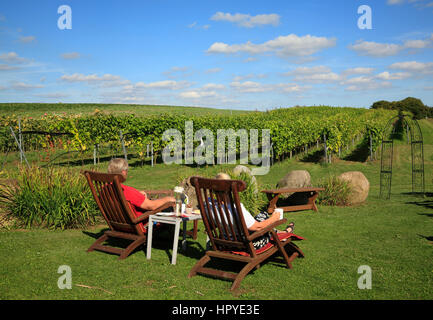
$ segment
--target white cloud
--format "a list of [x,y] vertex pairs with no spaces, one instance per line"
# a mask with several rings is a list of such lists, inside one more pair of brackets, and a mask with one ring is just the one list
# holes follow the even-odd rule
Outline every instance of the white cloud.
[[186,88],[191,86],[191,82],[186,81],[185,81],[163,80],[165,81],[150,82],[152,83],[137,82],[134,86],[134,88],[138,89],[142,88],[147,89],[159,89],[174,90],[178,90]]
[[325,66],[315,66],[313,67],[299,67],[291,71],[284,74],[284,75],[289,76],[293,76],[295,81],[305,82],[318,83],[324,83],[337,81],[341,80],[341,76],[331,71],[331,69]]
[[185,66],[181,67],[177,66],[175,66],[166,71],[162,72],[163,75],[171,79],[172,79],[180,77],[186,77],[191,76],[194,72],[189,67]]
[[383,88],[388,88],[392,86],[391,82],[387,81],[377,81],[377,79],[382,80],[383,76],[379,77],[371,76],[366,76],[364,75],[362,76],[346,79],[340,82],[341,86],[342,85],[348,86],[344,89],[347,91],[364,91],[375,90]]
[[242,82],[234,81],[230,83],[230,87],[238,92],[243,93],[255,93],[272,92],[276,92],[281,91],[279,92],[287,93],[300,92],[310,88],[310,87],[306,86],[302,87],[297,84],[293,83],[287,83],[267,84],[263,84],[258,82],[252,81],[246,81]]
[[92,74],[86,75],[77,73],[70,75],[63,75],[60,79],[67,82],[74,83],[87,82],[85,83],[98,85],[102,87],[110,87],[121,86],[129,84],[131,82],[128,80],[122,79],[122,77],[116,75],[106,74],[100,76],[96,74]]
[[221,84],[208,83],[204,85],[203,84],[202,89],[207,90],[221,90],[225,89],[225,86],[222,84]]
[[280,22],[280,16],[277,14],[262,14],[254,16],[247,14],[242,14],[238,13],[234,14],[218,12],[212,16],[210,20],[217,21],[226,21],[238,24],[238,26],[250,28],[258,26],[269,25],[277,26]]
[[205,25],[201,26],[196,23],[198,22],[194,22],[190,24],[189,23],[188,28],[191,28],[202,29],[206,30],[210,28],[210,25]]
[[249,57],[247,58],[243,61],[243,62],[247,63],[257,61],[257,58],[253,57]]
[[420,49],[425,48],[431,45],[431,40],[409,40],[404,43],[404,47],[407,48]]
[[286,75],[312,75],[318,73],[328,73],[331,71],[329,67],[325,66],[314,66],[312,67],[299,67],[293,70],[286,73]]
[[387,0],[387,4],[389,5],[393,5],[400,4],[404,3],[404,0]]
[[90,82],[109,81],[118,80],[122,77],[118,76],[109,74],[105,74],[102,76],[98,76],[97,74],[83,75],[85,74],[74,73],[76,74],[69,75],[65,75],[61,76],[61,79],[65,81],[72,82]]
[[215,97],[224,98],[216,91],[220,91],[225,89],[226,87],[224,85],[220,84],[211,83],[207,83],[201,87],[182,92],[178,95],[182,98],[189,99],[217,98]]
[[242,82],[235,81],[230,83],[230,86],[240,92],[245,93],[254,93],[263,92],[271,90],[271,87],[269,86],[264,85],[260,83],[252,81],[248,81]]
[[296,84],[292,84],[288,83],[284,84],[282,83],[276,85],[276,88],[280,89],[284,92],[290,93],[293,92],[300,92],[310,88],[311,87],[306,86],[302,87]]
[[7,71],[14,70],[18,69],[18,67],[5,64],[0,64],[0,71]]
[[11,86],[13,89],[18,90],[28,90],[38,88],[42,88],[45,86],[41,85],[33,84],[29,84],[22,82],[14,82]]
[[180,97],[188,99],[199,99],[207,97],[213,97],[217,95],[218,94],[214,91],[206,91],[194,90],[191,90],[183,92],[179,93]]
[[68,52],[70,53],[65,53],[61,54],[61,56],[63,59],[70,60],[77,59],[81,57],[80,53],[76,52]]
[[241,81],[255,78],[260,79],[266,78],[268,76],[265,74],[260,74],[248,73],[250,74],[242,75],[238,75],[233,78],[233,81],[238,82],[236,81]]
[[349,49],[354,51],[361,55],[371,56],[376,57],[381,57],[392,56],[396,55],[402,51],[406,49],[422,49],[433,46],[433,33],[431,36],[423,40],[418,39],[412,40],[406,40],[403,44],[399,44],[381,43],[358,40],[354,45],[349,45]]
[[342,80],[342,84],[349,85],[363,85],[371,83],[373,80],[373,78],[371,77],[364,76],[360,76],[358,77],[350,78],[343,81]]
[[433,62],[429,62],[425,63],[414,61],[407,61],[405,62],[398,62],[393,64],[389,66],[389,68],[394,69],[401,70],[415,74],[413,75],[432,74],[433,72]]
[[254,55],[256,54],[273,53],[281,57],[296,56],[306,56],[311,55],[321,50],[332,47],[336,45],[336,39],[334,38],[319,37],[308,35],[300,37],[294,34],[292,34],[285,36],[280,36],[272,40],[270,40],[261,44],[255,44],[249,41],[245,43],[229,45],[221,42],[216,42],[210,46],[206,53],[217,54],[228,54],[245,53]]
[[410,73],[406,72],[402,72],[392,73],[392,74],[387,71],[386,71],[374,76],[378,79],[385,80],[400,80],[408,78],[412,76]]
[[204,72],[207,74],[217,73],[222,71],[222,69],[220,68],[212,68],[208,69]]
[[351,68],[347,69],[342,72],[343,75],[363,74],[371,74],[374,70],[374,68],[360,67],[354,67],[356,68]]
[[387,0],[387,4],[390,5],[400,5],[406,3],[406,2],[409,3],[413,4],[415,7],[420,8],[426,8],[433,6],[433,2],[431,2],[426,4],[425,5],[424,0]]
[[398,54],[403,48],[402,46],[394,44],[381,43],[364,41],[358,40],[355,45],[351,45],[348,47],[361,55],[364,55],[378,57],[392,56]]
[[8,63],[17,63],[19,64],[28,62],[28,59],[23,58],[18,56],[18,54],[14,52],[8,52],[10,53],[5,53],[0,55],[0,60],[2,60]]
[[365,83],[355,84],[351,85],[345,88],[346,91],[367,91],[388,88],[392,87],[392,84],[389,82],[378,82],[370,81]]
[[66,94],[62,92],[51,92],[53,93],[36,94],[35,95],[35,96],[43,98],[53,99],[57,99],[66,98],[70,96],[69,94]]
[[335,73],[331,72],[327,73],[323,73],[308,75],[300,76],[296,76],[295,79],[296,81],[300,81],[316,83],[324,83],[338,81],[341,79],[339,75]]
[[36,39],[34,36],[23,36],[19,38],[19,41],[22,43],[29,43],[37,40]]

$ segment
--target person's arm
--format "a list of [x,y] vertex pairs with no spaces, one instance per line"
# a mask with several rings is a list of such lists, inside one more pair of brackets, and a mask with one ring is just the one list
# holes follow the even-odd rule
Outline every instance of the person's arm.
[[280,218],[280,214],[278,213],[273,213],[269,218],[261,222],[257,221],[248,229],[251,231],[257,231],[262,229],[279,220]]
[[241,207],[245,222],[248,229],[248,230],[253,231],[257,231],[264,228],[273,223],[279,220],[280,216],[279,213],[275,214],[274,212],[268,219],[260,222],[254,219],[254,218],[251,214],[245,207],[241,202]]
[[168,202],[175,202],[175,198],[173,197],[166,197],[158,199],[152,200],[147,197],[146,197],[142,204],[139,207],[145,210],[154,210],[167,203]]

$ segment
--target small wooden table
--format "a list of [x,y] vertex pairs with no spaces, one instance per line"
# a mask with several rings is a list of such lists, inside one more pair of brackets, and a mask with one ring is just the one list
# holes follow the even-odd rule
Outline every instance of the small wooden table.
[[293,211],[306,210],[310,210],[318,211],[315,201],[318,196],[318,192],[325,190],[324,188],[312,187],[308,187],[304,188],[285,188],[279,189],[263,190],[262,192],[266,194],[268,198],[269,202],[268,209],[267,208],[268,213],[272,213],[276,207],[277,202],[281,194],[288,193],[302,193],[306,195],[308,200],[307,204],[299,205],[291,205],[283,207],[278,207],[283,209],[284,212]]
[[184,215],[180,217],[175,216],[173,212],[164,212],[155,214],[149,216],[148,230],[147,247],[147,251],[146,255],[147,259],[151,259],[152,236],[153,234],[153,223],[156,222],[170,224],[174,224],[175,226],[173,246],[173,251],[172,255],[171,264],[175,265],[177,256],[179,236],[180,227],[180,223],[183,222],[183,229],[182,250],[186,250],[186,236],[188,232],[186,229],[187,221],[194,221],[194,231],[192,235],[194,239],[196,239],[197,225],[197,221],[202,218],[200,214]]

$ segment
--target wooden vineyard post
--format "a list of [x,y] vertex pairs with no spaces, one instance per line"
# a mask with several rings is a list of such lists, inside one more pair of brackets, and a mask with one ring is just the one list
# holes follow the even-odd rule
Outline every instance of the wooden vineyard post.
[[[18,134],[19,145],[22,151],[23,149],[22,137],[21,126],[21,119],[18,119],[18,123],[19,135]],[[23,152],[24,151],[20,152],[20,161],[22,164],[23,160]]]
[[123,137],[122,132],[122,130],[119,131],[120,135],[121,143],[124,155],[125,160],[127,160],[127,154],[125,146]]
[[154,157],[153,144],[153,140],[151,143],[151,165],[153,168],[154,164]]
[[327,147],[326,136],[326,134],[323,135],[324,139],[324,149],[325,163],[328,163]]
[[16,136],[14,132],[12,127],[10,127],[11,132],[14,138],[16,143],[17,143],[21,156],[23,157],[28,167],[29,168],[30,168],[29,164],[23,151],[21,145]]

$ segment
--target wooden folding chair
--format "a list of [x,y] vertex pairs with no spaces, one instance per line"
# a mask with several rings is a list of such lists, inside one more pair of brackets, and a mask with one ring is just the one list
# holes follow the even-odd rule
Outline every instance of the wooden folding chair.
[[[154,210],[145,211],[137,218],[134,213],[129,202],[125,199],[121,185],[121,181],[123,181],[123,177],[118,174],[101,173],[89,171],[85,171],[84,174],[88,182],[91,191],[100,211],[108,225],[110,230],[104,232],[102,236],[95,241],[87,251],[90,252],[94,250],[102,251],[112,253],[119,255],[119,259],[124,259],[138,247],[146,242],[146,228],[149,216],[168,208],[174,205],[174,203],[168,203]],[[134,241],[124,249],[118,248],[102,244],[110,238],[119,238]],[[159,190],[157,191],[150,191],[150,193],[171,194],[171,190]]]
[[[245,182],[237,180],[231,180],[209,179],[192,176],[191,181],[195,189],[202,217],[211,245],[212,249],[207,251],[191,270],[188,277],[194,276],[198,273],[234,281],[230,290],[236,290],[244,278],[254,268],[258,269],[260,264],[275,254],[281,254],[287,267],[292,268],[292,261],[299,256],[304,256],[301,250],[291,242],[290,237],[286,237],[284,241],[280,240],[281,233],[277,233],[274,229],[278,225],[286,223],[286,219],[280,220],[261,230],[251,233],[247,229],[240,204],[239,192],[243,191],[246,187]],[[247,264],[239,273],[228,272],[212,268],[206,268],[205,265],[213,258],[242,262]],[[253,240],[268,233],[271,232],[271,241],[261,249],[255,250]]]

